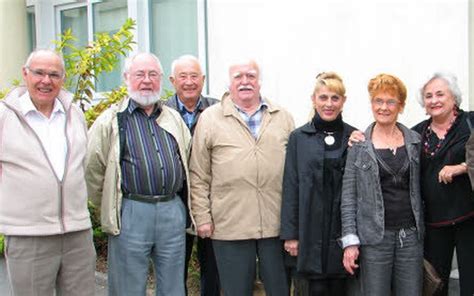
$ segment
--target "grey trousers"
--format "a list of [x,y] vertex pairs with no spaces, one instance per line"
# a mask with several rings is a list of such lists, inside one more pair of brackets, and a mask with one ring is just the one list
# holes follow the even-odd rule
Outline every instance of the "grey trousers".
[[265,289],[266,295],[271,296],[285,296],[289,295],[288,279],[284,265],[283,258],[283,246],[280,238],[267,238],[265,239],[239,240],[231,241],[213,240],[213,245],[222,289],[225,296],[249,296],[253,295],[253,287],[256,271],[256,260],[258,257],[259,266],[259,270]]
[[156,287],[155,296],[185,296],[184,281],[185,239],[186,209],[179,196],[169,201],[153,204],[123,198],[122,205],[122,224],[121,233],[116,236],[109,235],[108,246],[108,280],[109,296],[146,296],[146,284],[150,260],[152,261],[155,271]]
[[5,236],[5,253],[8,275],[13,295],[24,296],[36,295],[41,296],[63,295],[68,296],[90,296],[95,294],[95,263],[96,255],[92,239],[91,229],[82,231],[50,236]]
[[360,249],[360,275],[362,295],[367,296],[394,295],[392,296],[418,296],[422,294],[423,264],[423,243],[418,238],[416,228],[410,228],[397,231],[386,230],[382,241],[375,245],[363,245]]

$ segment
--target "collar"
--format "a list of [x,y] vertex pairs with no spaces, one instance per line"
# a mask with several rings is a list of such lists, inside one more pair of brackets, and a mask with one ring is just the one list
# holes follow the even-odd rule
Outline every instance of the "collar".
[[176,100],[178,108],[182,113],[185,112],[190,114],[194,113],[198,110],[199,110],[202,104],[201,96],[199,97],[196,105],[193,112],[189,112],[186,108],[185,106],[177,94],[176,95]]
[[[260,111],[264,109],[269,108],[269,106],[266,101],[262,98],[260,96],[260,101],[259,105],[253,114],[252,114],[248,116],[252,116],[254,115]],[[245,114],[247,114],[246,112],[242,110],[239,106],[234,103],[234,105],[238,112]]]
[[[131,114],[136,111],[143,112],[143,114],[145,114],[143,110],[140,107],[134,100],[130,99],[129,102],[129,104],[127,108],[128,113]],[[155,103],[153,112],[152,113],[150,116],[156,116],[160,114],[161,112],[161,106],[159,103]]]
[[[25,116],[31,112],[39,112],[35,106],[34,105],[32,101],[28,91],[27,90],[20,98],[20,109],[23,115]],[[60,112],[65,114],[65,109],[57,97],[54,102],[54,104],[53,109],[51,114],[56,114],[54,113]]]

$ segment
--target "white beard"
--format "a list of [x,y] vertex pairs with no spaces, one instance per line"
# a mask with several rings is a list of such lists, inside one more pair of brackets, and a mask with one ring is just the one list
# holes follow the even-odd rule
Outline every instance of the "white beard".
[[145,107],[152,105],[160,101],[160,91],[154,92],[153,94],[144,96],[140,95],[140,91],[132,91],[129,89],[128,91],[130,98],[134,101],[139,105]]

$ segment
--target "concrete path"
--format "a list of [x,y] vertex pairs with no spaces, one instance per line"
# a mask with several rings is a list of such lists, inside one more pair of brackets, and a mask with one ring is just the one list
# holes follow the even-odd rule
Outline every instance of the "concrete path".
[[[10,295],[10,291],[5,266],[5,261],[3,257],[0,260],[0,295],[5,296]],[[106,280],[106,276],[97,272],[96,277],[96,296],[107,296]],[[459,283],[456,278],[457,274],[457,270],[454,270],[451,274],[450,287],[449,296],[459,296]]]

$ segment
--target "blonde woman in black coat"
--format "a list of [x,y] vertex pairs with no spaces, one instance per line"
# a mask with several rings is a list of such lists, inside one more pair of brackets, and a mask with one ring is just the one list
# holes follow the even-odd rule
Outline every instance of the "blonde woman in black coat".
[[342,250],[337,241],[341,234],[340,201],[343,171],[345,162],[348,138],[354,128],[343,122],[341,113],[346,100],[345,89],[341,78],[334,72],[318,74],[312,98],[315,114],[311,121],[292,132],[289,139],[286,157],[283,186],[283,194],[281,220],[281,238],[284,242],[284,246],[289,255],[296,258],[296,272],[298,277],[307,279],[309,284],[309,295],[314,296],[346,296],[346,279],[347,275],[342,264]]

